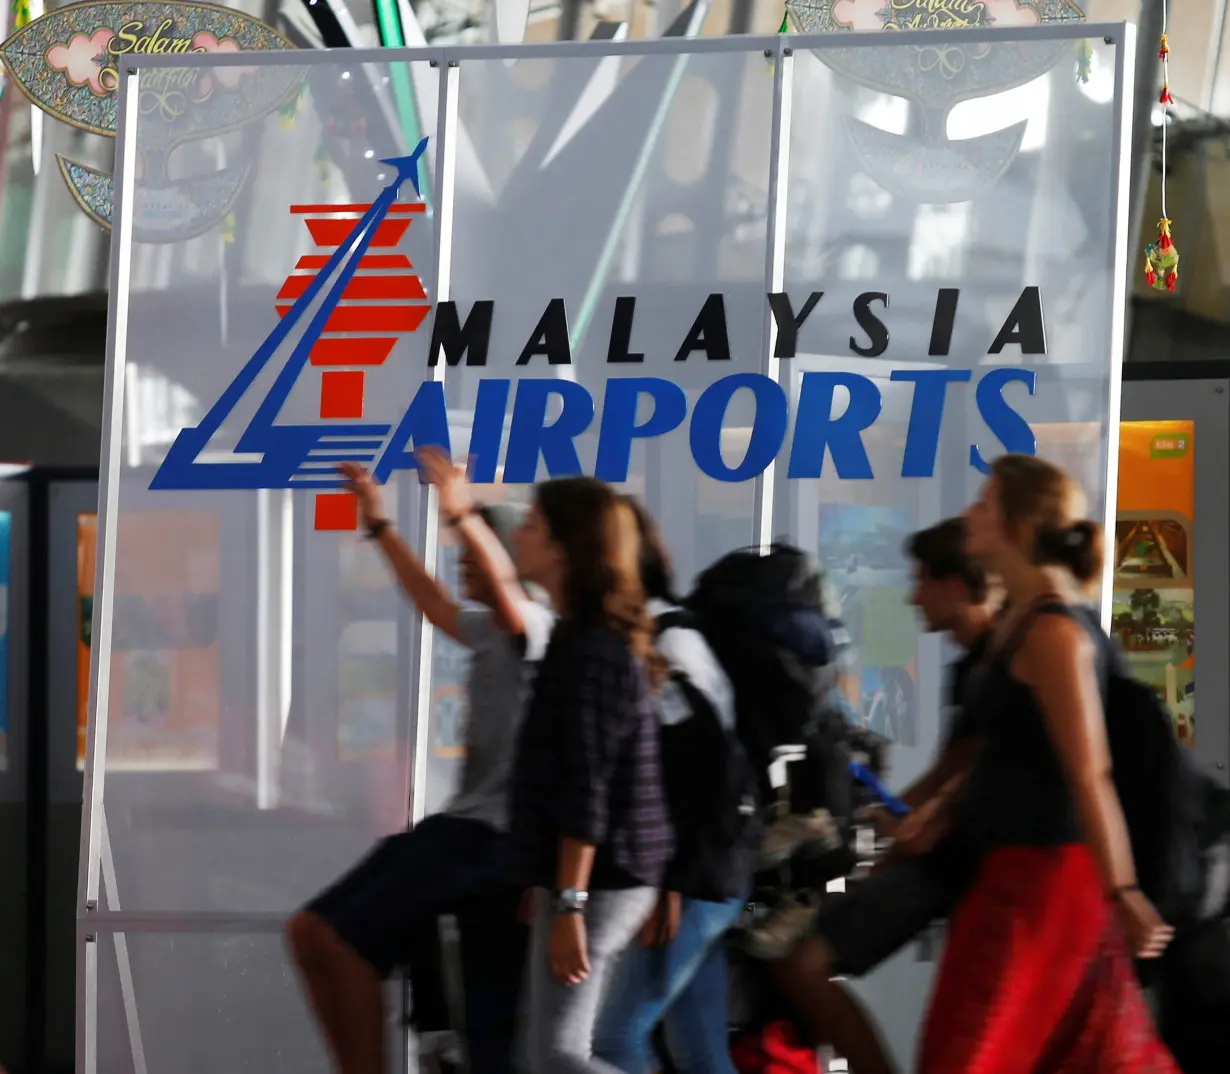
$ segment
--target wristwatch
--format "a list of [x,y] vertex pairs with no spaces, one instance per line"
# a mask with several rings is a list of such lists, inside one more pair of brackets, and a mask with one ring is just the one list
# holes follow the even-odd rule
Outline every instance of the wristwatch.
[[555,914],[584,914],[588,901],[589,895],[587,891],[571,888],[567,888],[555,893],[553,897],[552,909]]

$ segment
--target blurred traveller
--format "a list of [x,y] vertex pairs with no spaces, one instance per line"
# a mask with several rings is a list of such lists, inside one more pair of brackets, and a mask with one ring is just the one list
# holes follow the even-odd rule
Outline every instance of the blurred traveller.
[[818,1042],[829,1045],[848,1061],[854,1074],[885,1074],[893,1069],[870,1016],[834,976],[855,977],[866,975],[951,912],[970,876],[970,862],[959,846],[946,845],[954,795],[968,772],[980,742],[979,728],[964,702],[971,673],[983,656],[992,621],[986,576],[981,566],[964,553],[964,522],[954,518],[912,535],[906,549],[915,575],[911,598],[929,632],[946,632],[966,653],[951,666],[948,699],[951,716],[945,742],[934,765],[900,796],[912,810],[903,823],[881,808],[872,811],[871,819],[879,832],[896,840],[887,858],[871,876],[843,895],[827,895],[811,936],[773,967],[776,984]]
[[570,477],[540,484],[530,516],[518,539],[519,560],[545,587],[561,617],[538,671],[519,740],[514,771],[511,828],[513,877],[531,889],[533,922],[523,1014],[527,1074],[576,1074],[613,1070],[593,1054],[593,1033],[612,966],[651,915],[674,842],[660,773],[658,721],[651,694],[653,681],[661,681],[661,663],[653,658],[653,636],[640,577],[640,549],[635,515],[626,502],[600,480]]
[[[385,516],[379,487],[358,467],[347,463],[342,469],[359,501],[362,524],[386,557],[405,593],[435,627],[471,650],[465,742],[466,756],[459,790],[446,810],[380,842],[369,856],[290,919],[287,929],[289,943],[317,1017],[342,1074],[382,1074],[386,1020],[380,982],[407,958],[423,925],[499,888],[506,871],[508,782],[522,709],[527,667],[544,653],[553,626],[554,614],[525,595],[505,546],[521,516],[509,505],[475,509],[462,474],[440,452],[424,451],[421,470],[438,487],[440,515],[462,541],[461,571],[466,600],[460,604],[427,570]],[[511,1071],[517,994],[524,940],[518,950],[515,897],[508,913],[509,943],[500,956],[469,950],[463,924],[463,957],[468,971],[478,957],[484,958],[482,973],[466,972],[466,1017],[471,1065],[476,1074]]]
[[1160,956],[1173,932],[1140,889],[1123,809],[1114,783],[1101,693],[1115,654],[1082,600],[1103,566],[1100,527],[1082,519],[1079,489],[1063,471],[1035,457],[1005,456],[996,461],[977,501],[967,512],[967,551],[1001,580],[1009,607],[988,643],[988,657],[969,695],[984,743],[960,797],[955,831],[979,856],[976,874],[952,914],[948,940],[920,1050],[919,1074],[1034,1074],[1058,1070],[1097,1074],[1177,1074],[1177,1066],[1157,1038],[1131,959]]
[[670,560],[657,527],[642,506],[628,498],[637,518],[641,542],[641,575],[656,628],[657,652],[665,659],[669,676],[658,694],[665,785],[676,835],[676,853],[667,870],[657,908],[642,931],[641,942],[626,949],[614,970],[595,1036],[594,1054],[626,1074],[649,1074],[652,1069],[650,1036],[661,1021],[670,1060],[679,1074],[733,1074],[727,1030],[727,965],[723,937],[739,917],[747,898],[760,836],[756,818],[756,779],[735,734],[734,689],[703,637],[673,595]]

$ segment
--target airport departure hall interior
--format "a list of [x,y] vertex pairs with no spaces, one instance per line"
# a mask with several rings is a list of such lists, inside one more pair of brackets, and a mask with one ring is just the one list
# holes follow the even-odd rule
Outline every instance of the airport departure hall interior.
[[1214,1074],[1230,1057],[1230,6],[1222,0],[8,0],[0,5],[0,1074],[886,1074]]

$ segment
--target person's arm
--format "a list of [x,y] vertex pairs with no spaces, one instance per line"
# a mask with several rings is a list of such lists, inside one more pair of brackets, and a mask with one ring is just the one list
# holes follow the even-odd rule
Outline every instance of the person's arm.
[[1045,726],[1065,773],[1086,839],[1096,858],[1108,894],[1134,890],[1137,881],[1127,827],[1112,777],[1111,759],[1097,676],[1094,645],[1082,625],[1067,616],[1043,615],[1030,630],[1014,662],[1014,670],[1032,690],[1040,706]]
[[493,598],[493,610],[499,625],[514,637],[525,636],[527,628],[522,608],[530,599],[521,585],[514,564],[498,537],[475,512],[471,511],[462,516],[455,527],[459,537],[467,545],[474,562],[475,569],[490,585]]
[[556,882],[556,891],[564,891],[569,889],[587,892],[596,849],[593,843],[584,843],[572,837],[563,837],[559,842]]
[[497,623],[515,637],[522,637],[527,630],[521,608],[529,598],[520,584],[515,566],[497,535],[476,514],[464,468],[454,465],[450,457],[438,448],[427,447],[420,450],[416,456],[425,479],[437,488],[441,515],[445,521],[451,523],[472,556],[476,571],[486,580],[492,591],[494,611]]
[[453,640],[465,643],[460,627],[461,607],[444,586],[428,572],[422,562],[390,523],[381,529],[376,542],[393,571],[403,591],[415,604],[427,620]]
[[901,800],[913,809],[946,791],[950,793],[958,787],[970,769],[977,754],[979,741],[975,735],[965,734],[953,737],[945,744],[934,765],[900,795]]
[[346,479],[348,490],[354,494],[358,502],[361,523],[367,530],[377,530],[376,542],[393,571],[403,592],[413,601],[425,618],[451,638],[460,641],[460,607],[445,587],[429,573],[423,563],[394,528],[384,512],[380,489],[368,473],[355,463],[344,463],[338,468]]

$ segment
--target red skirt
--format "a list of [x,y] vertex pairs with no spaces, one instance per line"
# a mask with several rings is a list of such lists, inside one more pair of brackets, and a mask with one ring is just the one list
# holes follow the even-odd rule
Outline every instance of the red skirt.
[[919,1074],[1180,1074],[1177,1064],[1159,1040],[1111,904],[1106,897],[1093,856],[1083,844],[1052,847],[1007,847],[992,852],[984,861],[972,886],[955,912],[921,1044]]

